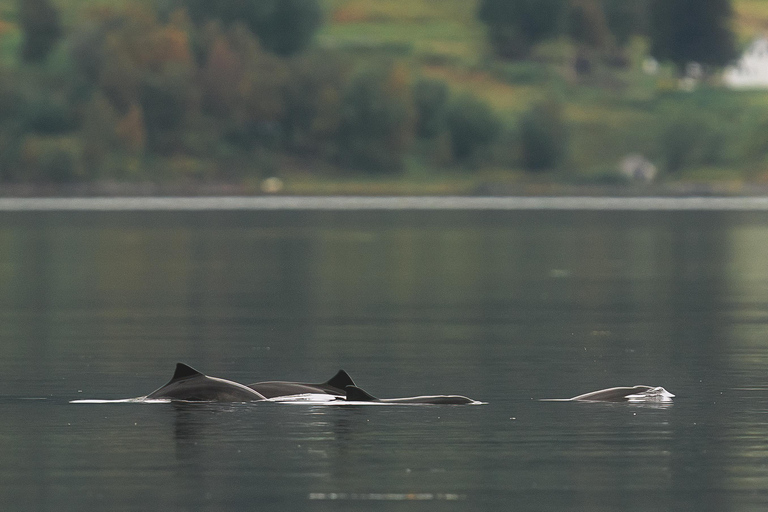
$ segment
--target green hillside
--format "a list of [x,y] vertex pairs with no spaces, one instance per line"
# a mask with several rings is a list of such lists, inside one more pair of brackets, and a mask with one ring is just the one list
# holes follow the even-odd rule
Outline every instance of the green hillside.
[[[675,68],[663,63],[655,73],[648,73],[648,40],[638,36],[621,48],[585,49],[564,36],[536,44],[527,59],[512,61],[495,58],[475,0],[322,0],[322,21],[309,46],[297,55],[275,57],[264,51],[264,42],[224,25],[204,25],[176,9],[176,0],[48,0],[57,8],[64,35],[43,63],[26,63],[20,58],[23,38],[17,0],[0,0],[0,64],[8,71],[0,84],[0,110],[5,109],[0,135],[0,187],[27,182],[74,183],[108,181],[172,183],[228,183],[242,191],[257,190],[262,179],[278,175],[288,192],[452,193],[473,191],[488,184],[623,184],[618,163],[629,154],[640,154],[658,167],[660,182],[718,182],[721,189],[738,190],[743,184],[768,182],[768,92],[734,92],[723,87],[715,71],[685,89]],[[768,0],[734,0],[734,31],[741,47],[768,30]],[[110,54],[96,75],[87,76],[88,51],[97,52],[96,33]],[[169,123],[152,105],[179,119]],[[589,63],[587,73],[576,68],[580,60]],[[226,76],[240,82],[228,88]],[[169,107],[164,95],[178,103]]]

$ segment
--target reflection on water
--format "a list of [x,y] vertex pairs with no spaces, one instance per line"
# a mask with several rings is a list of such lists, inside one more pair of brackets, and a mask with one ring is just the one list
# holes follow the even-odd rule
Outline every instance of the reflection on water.
[[[768,213],[711,211],[499,210],[388,211],[358,210],[232,211],[100,212],[86,211],[4,212],[0,220],[0,402],[0,509],[58,510],[63,502],[75,509],[196,509],[253,508],[332,510],[372,505],[421,507],[502,509],[513,503],[522,510],[762,510],[768,486],[768,349],[768,267],[762,264],[768,245]],[[343,367],[362,388],[383,397],[460,393],[489,403],[480,407],[334,407],[305,404],[69,404],[70,399],[141,397],[166,382],[178,360],[207,373],[243,383],[277,379],[318,383]],[[573,396],[595,389],[638,384],[660,385],[676,395],[673,404],[551,403],[540,398]]]

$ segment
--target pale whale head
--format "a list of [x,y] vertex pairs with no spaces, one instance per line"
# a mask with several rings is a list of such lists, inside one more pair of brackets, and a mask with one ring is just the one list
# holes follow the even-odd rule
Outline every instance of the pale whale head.
[[642,392],[628,395],[625,398],[631,402],[670,402],[676,396],[662,387],[653,387]]

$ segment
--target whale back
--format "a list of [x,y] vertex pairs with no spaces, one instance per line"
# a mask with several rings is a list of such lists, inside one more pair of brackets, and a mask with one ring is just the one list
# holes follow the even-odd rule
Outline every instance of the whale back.
[[173,376],[169,382],[146,396],[146,399],[189,401],[201,401],[244,402],[265,400],[264,396],[256,391],[236,382],[208,376],[183,363],[177,363]]
[[269,398],[273,398],[283,396],[306,394],[314,394],[321,393],[338,396],[345,396],[346,392],[345,388],[350,385],[354,386],[354,383],[348,373],[342,369],[337,372],[332,378],[325,382],[319,383],[305,383],[286,381],[266,381],[249,384],[246,386]]

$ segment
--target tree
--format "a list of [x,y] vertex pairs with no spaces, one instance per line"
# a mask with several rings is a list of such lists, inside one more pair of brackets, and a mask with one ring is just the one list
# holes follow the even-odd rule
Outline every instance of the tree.
[[465,161],[472,157],[477,150],[493,141],[500,131],[501,124],[491,108],[484,102],[470,95],[463,95],[454,101],[447,112],[447,125],[450,136],[451,146],[454,157],[457,161]]
[[446,83],[441,80],[429,79],[422,79],[413,86],[413,93],[414,104],[417,114],[417,119],[416,132],[419,137],[426,138],[432,138],[439,134],[445,127],[445,119],[449,96],[449,89]]
[[560,104],[553,100],[548,100],[533,106],[522,118],[520,126],[520,140],[523,165],[527,170],[538,171],[555,168],[565,156],[567,148],[567,132]]
[[216,19],[227,25],[239,22],[244,24],[252,33],[258,37],[263,47],[269,51],[284,56],[291,55],[304,49],[310,42],[322,19],[322,11],[318,0],[182,0],[193,20],[199,24]]
[[22,47],[22,59],[27,62],[43,62],[60,38],[62,34],[58,11],[50,4],[49,0],[19,0],[19,17],[24,36]]
[[624,48],[633,36],[647,33],[648,17],[648,0],[602,0],[603,8],[609,29],[614,37],[618,46]]
[[513,59],[521,59],[526,57],[534,45],[558,34],[562,26],[563,18],[567,12],[568,0],[481,0],[478,12],[479,19],[487,25],[490,41],[497,55],[504,58]]
[[609,44],[610,36],[605,13],[600,2],[596,0],[573,0],[568,15],[568,32],[571,39],[578,44],[589,48],[600,49],[605,49]]
[[734,35],[730,28],[730,24],[733,13],[730,0],[650,0],[650,25],[651,55],[659,60],[672,61],[681,71],[688,63],[695,62],[703,65],[720,66],[727,64],[736,54]]
[[365,70],[353,78],[348,86],[341,105],[341,117],[337,134],[339,159],[343,165],[372,172],[385,173],[399,170],[403,164],[403,158],[413,138],[415,117],[409,89],[407,85],[407,73],[402,66],[388,65]]

